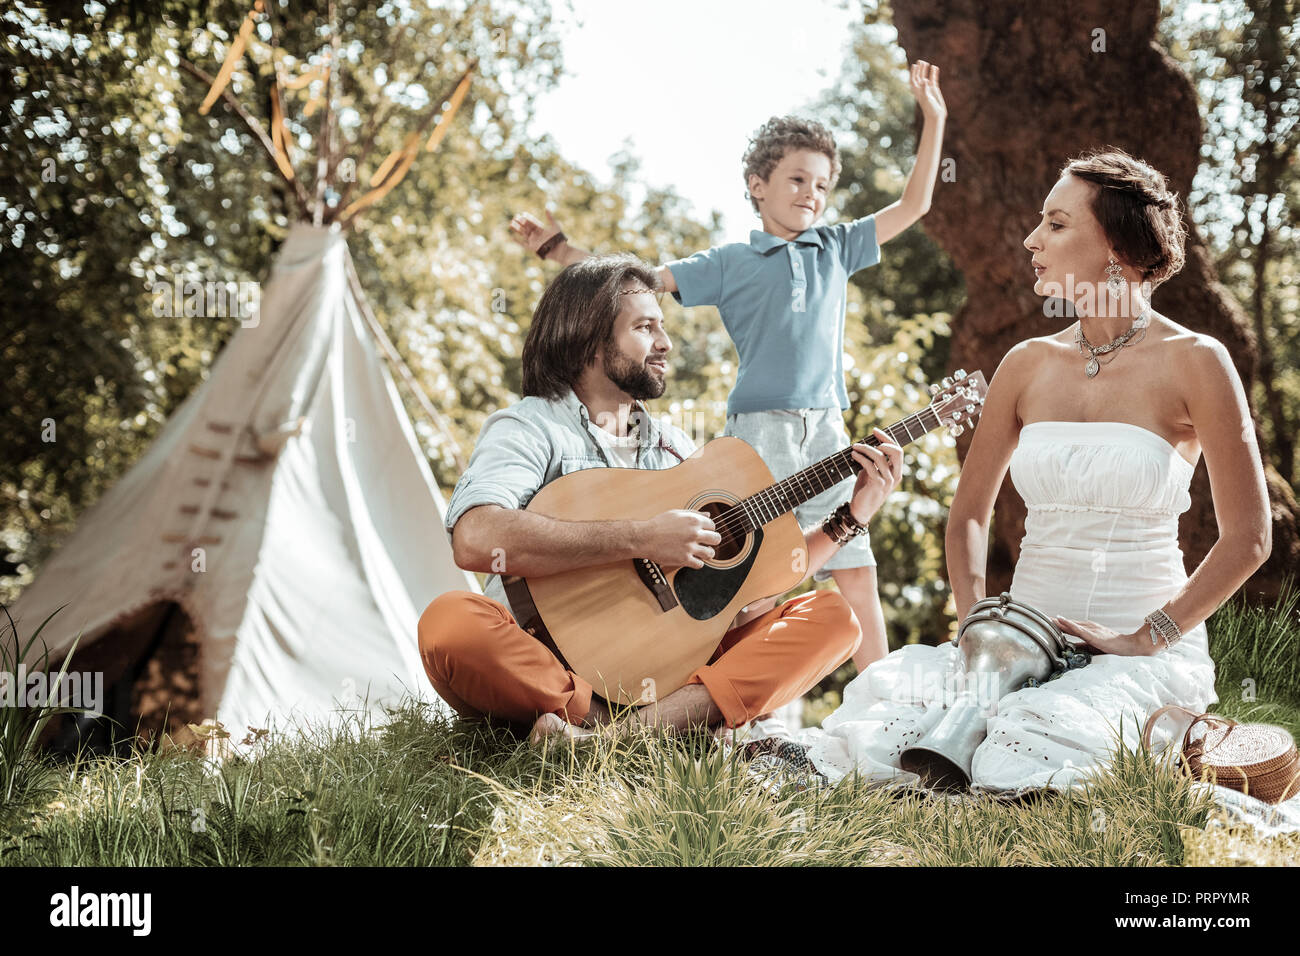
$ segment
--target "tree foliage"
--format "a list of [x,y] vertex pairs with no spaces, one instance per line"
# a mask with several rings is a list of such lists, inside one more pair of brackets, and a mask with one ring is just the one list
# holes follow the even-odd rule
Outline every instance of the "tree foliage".
[[1268,451],[1281,476],[1295,488],[1300,453],[1295,438],[1300,419],[1300,261],[1297,251],[1297,218],[1300,214],[1300,156],[1300,5],[1293,0],[1227,0],[1211,5],[1180,2],[1166,2],[1161,26],[1162,40],[1195,81],[1205,127],[1200,166],[1189,205],[1212,245],[1220,277],[1251,316],[1260,351],[1260,373],[1254,397]]

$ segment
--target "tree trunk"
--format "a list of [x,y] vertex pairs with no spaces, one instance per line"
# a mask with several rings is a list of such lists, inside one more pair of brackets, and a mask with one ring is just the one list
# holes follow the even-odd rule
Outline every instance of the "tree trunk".
[[[990,377],[1009,348],[1024,339],[1060,331],[1060,320],[1046,318],[1026,274],[1026,252],[1021,243],[1038,219],[1040,206],[1066,161],[1090,147],[1115,145],[1149,162],[1169,178],[1171,187],[1186,198],[1198,166],[1202,127],[1192,83],[1154,42],[1159,0],[1076,0],[1068,4],[1044,4],[1030,0],[893,0],[894,22],[909,61],[923,59],[938,64],[949,113],[943,153],[956,179],[938,183],[934,206],[923,222],[926,232],[950,254],[966,278],[968,298],[952,322],[951,367],[982,370]],[[1191,218],[1184,271],[1156,291],[1153,306],[1179,323],[1223,341],[1250,395],[1260,353],[1250,322],[1220,282]],[[1266,461],[1273,520],[1273,555],[1243,589],[1251,597],[1275,595],[1283,575],[1300,560],[1296,502],[1291,489]],[[1025,506],[1008,478],[997,499],[988,567],[988,593],[1007,589],[1024,531]],[[1192,507],[1181,519],[1180,538],[1188,568],[1196,567],[1219,535],[1203,459],[1191,485]],[[970,438],[959,438],[958,455],[964,459]]]
[[1252,307],[1256,340],[1260,350],[1259,375],[1268,416],[1271,423],[1273,462],[1281,478],[1289,484],[1294,482],[1294,463],[1295,447],[1283,403],[1283,396],[1276,382],[1277,369],[1273,350],[1268,337],[1268,314],[1269,298],[1266,286],[1267,276],[1272,259],[1272,237],[1269,216],[1270,198],[1276,194],[1278,184],[1272,183],[1273,191],[1263,193],[1261,220],[1262,226],[1261,238],[1254,251]]

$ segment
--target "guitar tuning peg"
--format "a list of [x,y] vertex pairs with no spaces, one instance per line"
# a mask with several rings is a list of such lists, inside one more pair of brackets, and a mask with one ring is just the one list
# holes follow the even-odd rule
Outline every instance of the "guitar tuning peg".
[[977,407],[973,404],[967,404],[966,409],[967,413],[974,413]]
[[945,377],[942,381],[942,386],[944,389],[951,388],[953,384],[953,379],[950,377]]
[[954,438],[960,436],[965,430],[964,425],[956,424],[950,427],[950,432]]
[[954,372],[954,377],[959,380],[967,378],[968,374],[964,369],[959,369]]
[[930,394],[933,396],[938,394],[940,390],[940,386],[936,384],[931,384],[929,387]]

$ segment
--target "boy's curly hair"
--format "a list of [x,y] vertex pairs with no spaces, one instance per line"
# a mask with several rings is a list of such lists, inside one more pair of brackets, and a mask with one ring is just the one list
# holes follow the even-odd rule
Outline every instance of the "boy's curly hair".
[[748,191],[749,176],[756,175],[766,182],[783,157],[792,150],[809,150],[825,154],[831,162],[830,188],[834,188],[841,170],[841,164],[836,144],[829,130],[818,122],[794,116],[772,117],[759,128],[753,136],[743,158],[743,171],[747,197],[757,213],[758,205]]

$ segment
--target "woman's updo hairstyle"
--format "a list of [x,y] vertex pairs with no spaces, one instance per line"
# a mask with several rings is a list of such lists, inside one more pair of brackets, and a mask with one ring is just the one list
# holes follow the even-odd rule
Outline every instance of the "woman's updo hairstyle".
[[1177,195],[1168,189],[1166,178],[1151,166],[1113,146],[1086,153],[1068,162],[1061,172],[1096,185],[1092,210],[1109,242],[1122,260],[1140,270],[1145,281],[1157,286],[1177,274],[1184,265],[1186,231]]

